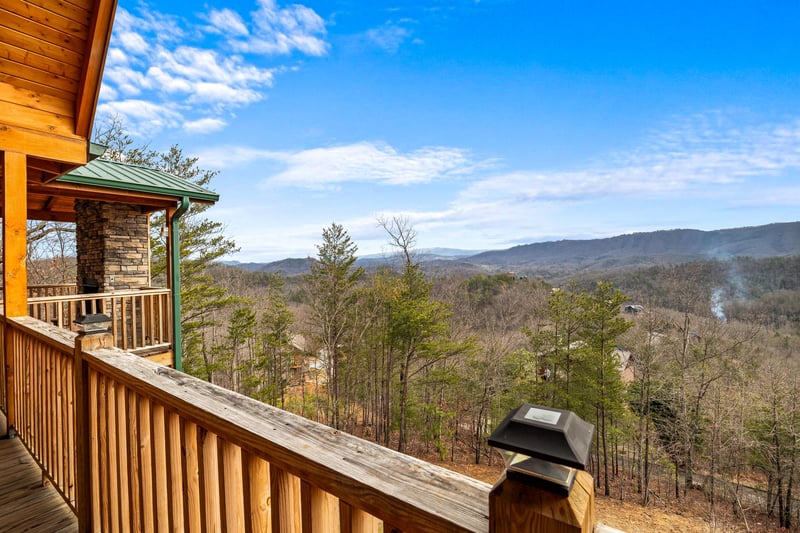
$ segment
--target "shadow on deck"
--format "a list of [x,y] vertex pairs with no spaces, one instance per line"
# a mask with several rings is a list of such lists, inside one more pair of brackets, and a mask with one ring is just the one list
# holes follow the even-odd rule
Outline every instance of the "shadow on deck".
[[73,532],[78,530],[77,518],[52,485],[42,485],[42,472],[19,439],[0,439],[0,515],[0,531],[53,532]]

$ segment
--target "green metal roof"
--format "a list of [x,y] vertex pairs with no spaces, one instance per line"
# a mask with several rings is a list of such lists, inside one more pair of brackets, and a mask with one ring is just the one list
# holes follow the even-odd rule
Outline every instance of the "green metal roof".
[[213,192],[198,186],[187,180],[159,170],[102,159],[98,158],[58,178],[57,182],[106,188],[125,191],[148,193],[178,198],[188,197],[190,201],[196,201],[214,203],[219,200],[219,195]]

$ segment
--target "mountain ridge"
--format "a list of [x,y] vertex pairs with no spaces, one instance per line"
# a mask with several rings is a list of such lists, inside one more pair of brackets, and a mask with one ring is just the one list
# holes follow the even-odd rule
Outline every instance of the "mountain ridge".
[[[742,256],[757,258],[800,255],[800,221],[715,230],[675,229],[633,233],[598,239],[548,241],[519,245],[506,249],[481,252],[447,249],[446,253],[428,253],[421,249],[417,256],[423,267],[438,271],[453,269],[469,272],[516,271],[520,273],[531,273],[556,269],[562,271],[594,270],[684,263],[704,259],[725,259]],[[233,266],[253,271],[280,272],[285,275],[296,275],[308,271],[308,260],[304,258],[289,258],[269,263],[227,263]],[[392,256],[373,255],[359,258],[358,264],[368,268],[392,263]]]

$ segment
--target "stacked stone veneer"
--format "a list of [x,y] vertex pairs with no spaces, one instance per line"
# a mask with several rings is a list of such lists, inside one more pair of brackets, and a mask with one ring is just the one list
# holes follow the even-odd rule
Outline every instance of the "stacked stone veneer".
[[148,215],[142,213],[137,207],[124,204],[84,200],[75,200],[76,226],[77,278],[79,292],[106,292],[146,287],[150,285],[149,246],[149,222]]

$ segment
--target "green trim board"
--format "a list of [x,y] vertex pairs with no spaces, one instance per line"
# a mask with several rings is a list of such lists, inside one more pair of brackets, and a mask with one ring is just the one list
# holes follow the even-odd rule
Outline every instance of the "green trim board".
[[159,170],[113,161],[98,158],[58,178],[57,182],[98,187],[126,191],[147,193],[171,197],[178,199],[187,198],[192,202],[214,203],[219,200],[219,195],[213,192],[198,186],[187,180]]

